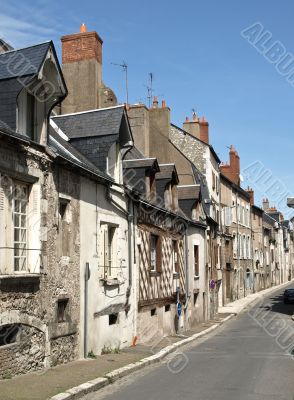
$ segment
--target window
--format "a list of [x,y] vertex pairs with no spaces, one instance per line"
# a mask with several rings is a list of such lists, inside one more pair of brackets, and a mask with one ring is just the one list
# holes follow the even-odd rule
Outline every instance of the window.
[[198,297],[198,293],[194,293],[193,296],[193,303],[195,307],[197,304]]
[[151,234],[150,241],[150,270],[153,271],[161,272],[161,237],[157,236],[158,235]]
[[169,183],[168,183],[165,188],[164,195],[164,204],[167,209],[171,209],[173,206],[173,200],[172,189],[172,185]]
[[14,188],[13,199],[13,212],[14,248],[14,270],[19,272],[27,270],[27,241],[28,237],[27,228],[27,219],[28,197],[28,187],[20,184],[16,184]]
[[169,312],[171,310],[171,306],[169,305],[165,305],[165,312]]
[[199,276],[199,247],[198,245],[194,245],[194,274],[195,276]]
[[68,303],[68,299],[60,299],[62,300],[58,300],[57,305],[57,319],[58,323],[66,322],[67,318],[66,318]]
[[118,313],[114,313],[116,314],[110,314],[109,317],[109,325],[114,325],[118,323]]
[[102,223],[100,229],[99,245],[100,247],[100,264],[103,268],[104,272],[104,279],[111,278],[117,278],[118,267],[117,262],[117,233],[118,227],[110,224]]
[[178,244],[176,240],[173,240],[173,251],[172,255],[173,259],[173,271],[174,273],[178,273],[179,272],[178,255]]
[[150,314],[151,316],[155,316],[156,314],[156,308],[154,308],[150,310]]
[[20,331],[20,326],[17,324],[10,324],[8,325],[7,325],[0,327],[0,347],[3,346],[10,344],[16,343],[18,335]]
[[40,273],[40,251],[40,186],[38,182],[32,185],[13,180],[9,177],[0,174],[0,257],[1,261],[0,266],[0,274],[7,274]]
[[212,189],[215,190],[216,186],[216,181],[214,172],[212,170]]
[[117,182],[121,182],[122,177],[121,174],[122,174],[121,167],[121,159],[120,148],[119,143],[114,143],[110,148],[108,153],[106,163],[107,161],[107,173]]
[[237,256],[237,238],[236,233],[233,233],[233,257],[236,258]]

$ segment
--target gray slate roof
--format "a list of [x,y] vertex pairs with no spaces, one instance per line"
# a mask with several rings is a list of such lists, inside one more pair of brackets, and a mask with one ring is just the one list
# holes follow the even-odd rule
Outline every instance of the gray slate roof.
[[112,108],[108,108],[104,110],[95,110],[87,112],[57,116],[52,118],[61,130],[71,139],[85,137],[102,136],[115,135],[119,134],[122,118],[124,111],[124,105]]
[[97,176],[108,181],[114,181],[111,177],[101,171],[84,156],[73,146],[65,140],[61,138],[59,134],[55,132],[55,131],[50,125],[49,132],[50,132],[49,137],[49,147],[56,153],[64,159],[70,162],[83,168]]
[[51,44],[51,41],[43,43],[22,49],[17,50],[13,50],[0,54],[0,80],[15,78],[30,75],[35,75],[39,71],[41,67],[47,52]]
[[182,200],[190,199],[199,200],[200,192],[200,184],[196,185],[182,186],[178,186],[178,198]]

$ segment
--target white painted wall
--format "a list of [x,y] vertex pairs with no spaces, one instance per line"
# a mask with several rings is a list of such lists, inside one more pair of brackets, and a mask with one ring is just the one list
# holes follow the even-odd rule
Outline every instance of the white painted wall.
[[[131,287],[129,302],[131,307],[127,316],[124,310],[119,313],[118,323],[114,325],[109,325],[109,319],[108,315],[98,317],[94,317],[94,313],[98,312],[111,305],[121,303],[126,303],[127,296],[126,295],[129,285],[128,224],[127,217],[115,207],[111,203],[106,197],[106,188],[102,185],[97,185],[96,182],[81,177],[80,227],[81,243],[81,263],[80,267],[81,271],[80,278],[81,276],[81,315],[80,356],[83,357],[84,351],[84,290],[85,286],[84,277],[86,263],[90,262],[91,275],[88,285],[88,351],[92,351],[96,354],[100,353],[104,346],[112,348],[130,346],[134,335],[133,328],[135,315],[134,290],[134,286]],[[118,273],[120,285],[106,288],[101,279],[104,275],[99,260],[99,254],[101,242],[100,231],[100,222],[107,222],[117,225],[117,260],[120,267]],[[126,200],[121,193],[117,193],[112,196],[125,210],[127,209]]]

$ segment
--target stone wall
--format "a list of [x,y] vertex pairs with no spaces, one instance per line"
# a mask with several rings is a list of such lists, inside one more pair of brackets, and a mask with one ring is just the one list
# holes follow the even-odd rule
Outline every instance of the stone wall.
[[180,150],[198,169],[198,170],[204,174],[206,174],[206,161],[205,157],[207,145],[204,144],[188,134],[184,134],[181,130],[171,125],[170,135],[170,139],[174,146]]
[[[80,309],[80,265],[79,208],[80,176],[65,166],[57,165],[41,148],[25,147],[17,143],[9,143],[1,138],[0,149],[0,172],[14,179],[17,170],[17,179],[21,181],[25,177],[34,177],[40,187],[39,198],[34,198],[34,202],[40,205],[39,223],[40,227],[40,268],[31,276],[24,273],[17,276],[11,273],[6,276],[0,275],[0,328],[7,324],[19,324],[23,327],[17,343],[5,346],[0,346],[0,376],[15,375],[74,360],[78,358],[78,352]],[[63,256],[60,252],[60,234],[59,199],[61,195],[68,199],[68,208],[66,221],[68,237],[69,256]],[[57,304],[59,299],[68,299],[68,304],[65,321],[59,324],[57,316]],[[35,236],[39,234],[36,229]]]
[[29,326],[21,325],[19,327],[19,332],[15,343],[5,345],[0,347],[0,378],[8,378],[17,375],[26,373],[34,370],[38,370],[44,368],[45,352],[45,337],[44,333],[35,328]]

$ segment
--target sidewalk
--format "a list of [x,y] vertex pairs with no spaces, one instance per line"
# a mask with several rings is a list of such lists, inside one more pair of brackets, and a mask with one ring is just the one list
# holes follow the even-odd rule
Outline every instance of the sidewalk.
[[117,354],[108,354],[99,356],[95,359],[82,360],[55,367],[44,371],[36,372],[20,376],[7,380],[0,380],[0,400],[46,400],[54,396],[84,383],[106,375],[111,372],[120,368],[137,362],[141,360],[159,353],[160,351],[177,343],[183,342],[194,335],[205,332],[210,328],[219,324],[225,319],[226,315],[221,315],[220,317],[208,322],[199,324],[192,330],[184,333],[184,335],[163,337],[156,345],[138,345],[134,347],[123,349]]
[[119,354],[108,354],[99,356],[95,359],[82,360],[59,366],[43,371],[27,374],[7,380],[0,380],[0,400],[47,400],[52,398],[52,400],[64,400],[77,399],[87,392],[92,392],[110,383],[119,378],[146,366],[160,361],[170,353],[175,351],[179,348],[214,330],[229,319],[234,315],[239,313],[243,310],[251,303],[270,293],[280,289],[290,283],[288,283],[253,294],[245,298],[240,299],[223,307],[219,308],[219,313],[214,320],[199,324],[189,331],[181,335],[160,338],[156,344],[144,345],[139,345],[121,350]]
[[256,293],[251,294],[246,297],[237,300],[233,302],[229,303],[222,307],[219,307],[218,312],[219,314],[226,313],[238,314],[242,311],[250,304],[254,301],[257,300],[261,299],[266,295],[281,289],[289,284],[294,280],[281,284],[281,285],[269,288]]

